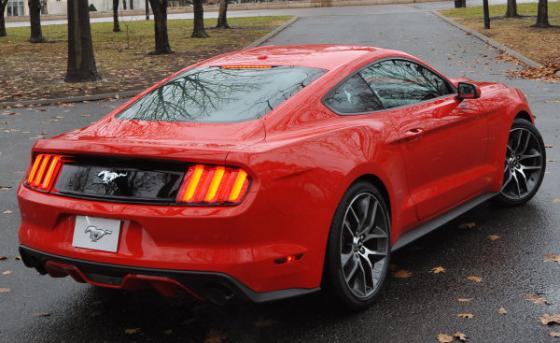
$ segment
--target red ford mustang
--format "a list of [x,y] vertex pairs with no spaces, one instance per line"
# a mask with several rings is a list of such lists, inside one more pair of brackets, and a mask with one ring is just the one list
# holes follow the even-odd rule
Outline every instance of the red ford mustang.
[[19,234],[21,256],[26,265],[55,277],[71,276],[78,281],[111,288],[130,289],[153,287],[165,295],[183,291],[197,298],[222,303],[235,297],[260,302],[307,294],[323,288],[346,309],[364,309],[373,302],[385,282],[391,253],[490,198],[503,205],[520,205],[533,198],[543,180],[546,159],[544,145],[524,95],[519,90],[500,84],[447,78],[426,63],[404,52],[359,46],[303,45],[254,48],[219,56],[187,68],[152,86],[93,125],[35,143],[28,173],[18,192],[22,220]]

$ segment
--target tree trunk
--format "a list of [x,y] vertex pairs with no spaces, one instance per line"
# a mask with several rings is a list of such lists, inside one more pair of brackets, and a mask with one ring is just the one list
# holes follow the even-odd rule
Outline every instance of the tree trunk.
[[546,28],[550,27],[550,25],[548,17],[548,0],[539,0],[538,3],[538,7],[537,20],[535,25],[532,26],[536,27]]
[[41,15],[41,5],[40,0],[28,0],[29,13],[30,19],[31,35],[29,41],[32,43],[41,43],[45,41],[42,35],[40,15]]
[[7,0],[0,0],[0,37],[8,36],[7,35],[7,33],[5,23],[5,19],[4,14],[5,16],[5,11],[7,3]]
[[127,5],[126,0],[123,0],[123,10],[127,10]]
[[155,50],[152,54],[169,54],[173,52],[171,49],[168,38],[167,21],[167,12],[168,0],[149,0],[152,10],[154,17],[155,39]]
[[130,6],[130,10],[133,10],[134,8],[134,0],[130,0],[129,6],[130,4],[129,8]]
[[505,16],[507,18],[519,18],[520,16],[517,11],[517,5],[516,0],[507,0],[507,10]]
[[113,24],[114,22],[113,28],[113,32],[121,32],[118,15],[119,0],[113,0]]
[[88,0],[68,0],[67,4],[68,24],[68,61],[67,72],[65,82],[75,82],[94,81],[100,79],[96,66],[93,47],[90,24]]
[[217,23],[216,28],[221,28],[226,29],[230,28],[230,27],[227,21],[227,15],[228,1],[230,0],[220,0],[219,9],[219,14]]
[[193,0],[193,6],[194,18],[193,31],[191,37],[196,38],[207,38],[208,36],[205,30],[204,25],[204,20],[203,7],[202,0]]

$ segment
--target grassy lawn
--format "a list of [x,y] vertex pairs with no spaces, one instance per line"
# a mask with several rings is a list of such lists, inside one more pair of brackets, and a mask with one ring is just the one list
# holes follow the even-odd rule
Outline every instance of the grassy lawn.
[[494,5],[490,6],[491,23],[491,29],[486,31],[483,27],[483,16],[482,7],[471,7],[460,9],[455,9],[440,11],[443,15],[447,16],[468,27],[476,30],[520,52],[526,56],[543,64],[549,67],[551,73],[556,69],[560,69],[560,1],[549,1],[549,22],[556,27],[545,29],[531,27],[536,21],[537,3],[530,3],[518,4],[518,13],[524,17],[517,19],[508,19],[502,18],[506,11],[506,5]]
[[[67,25],[51,25],[43,26],[43,34],[49,42],[42,44],[32,44],[27,42],[29,35],[29,28],[8,28],[8,36],[0,38],[0,102],[20,100],[51,98],[135,89],[146,86],[171,73],[202,59],[208,58],[217,54],[242,48],[282,24],[291,17],[274,17],[232,18],[228,20],[235,29],[225,30],[207,29],[211,38],[206,39],[194,39],[189,37],[192,31],[192,20],[169,20],[168,24],[170,44],[175,53],[170,55],[158,56],[148,55],[154,48],[154,34],[153,21],[121,21],[121,33],[112,33],[112,23],[92,23],[92,33],[97,66],[103,79],[97,82],[68,84],[63,81],[66,70],[67,48]],[[206,20],[206,27],[215,26],[215,20]]]

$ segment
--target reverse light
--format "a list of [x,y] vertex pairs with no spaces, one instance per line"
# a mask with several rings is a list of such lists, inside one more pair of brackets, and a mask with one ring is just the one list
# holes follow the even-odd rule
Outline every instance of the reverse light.
[[177,198],[178,202],[182,203],[208,205],[227,204],[236,204],[240,202],[248,191],[250,183],[250,179],[246,171],[242,169],[233,167],[199,165],[189,166],[182,186]]
[[58,175],[58,173],[62,164],[62,156],[50,154],[39,154],[34,157],[33,163],[27,177],[26,184],[30,187],[45,191],[49,191],[51,190]]

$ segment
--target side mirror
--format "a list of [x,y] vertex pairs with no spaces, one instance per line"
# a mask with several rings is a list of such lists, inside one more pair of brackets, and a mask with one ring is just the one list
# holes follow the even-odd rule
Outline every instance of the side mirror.
[[459,82],[458,85],[457,89],[458,95],[457,97],[462,100],[465,99],[475,99],[480,97],[480,90],[476,85],[464,82]]

